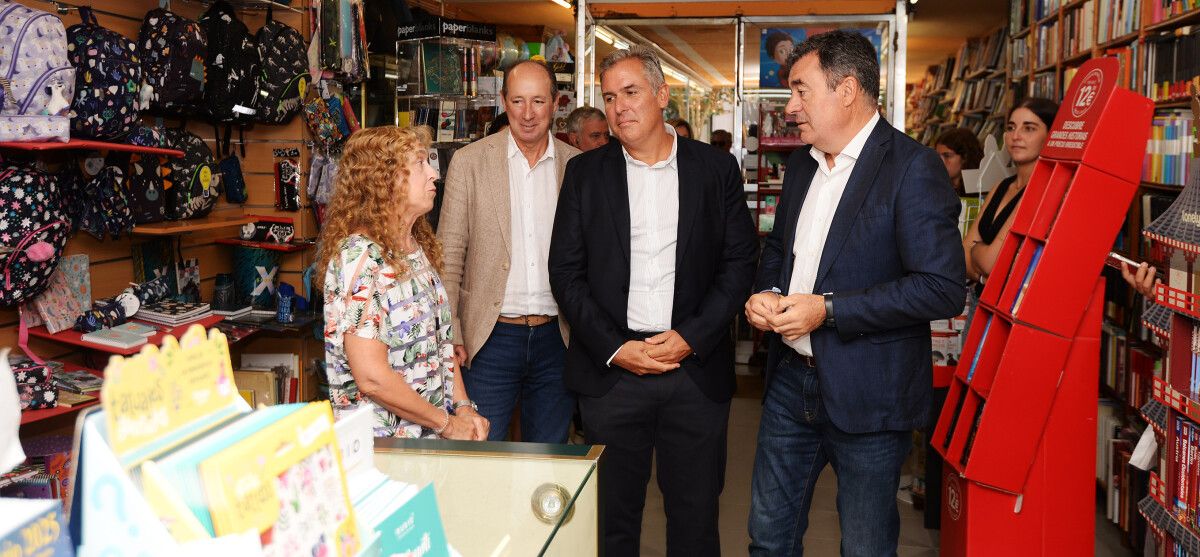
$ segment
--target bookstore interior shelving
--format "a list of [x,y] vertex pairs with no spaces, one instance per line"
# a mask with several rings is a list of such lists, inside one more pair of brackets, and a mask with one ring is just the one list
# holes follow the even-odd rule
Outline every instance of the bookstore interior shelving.
[[[1167,0],[1011,0],[1008,25],[964,44],[957,55],[932,68],[910,92],[907,132],[930,146],[942,132],[955,127],[969,127],[981,137],[992,134],[1001,141],[1006,113],[1023,96],[1040,96],[1060,101],[1080,65],[1094,57],[1113,56],[1121,63],[1118,84],[1154,100],[1155,113],[1138,191],[1112,250],[1119,254],[1156,265],[1165,277],[1156,300],[1143,302],[1112,268],[1106,270],[1105,320],[1102,333],[1100,402],[1097,419],[1097,482],[1106,516],[1123,531],[1123,541],[1131,548],[1142,549],[1148,527],[1166,545],[1166,555],[1200,555],[1200,523],[1196,522],[1200,481],[1200,384],[1196,383],[1197,331],[1194,293],[1200,291],[1200,282],[1191,277],[1197,249],[1142,234],[1144,229],[1168,212],[1188,182],[1195,153],[1191,94],[1200,90],[1200,6],[1194,2]],[[1146,473],[1128,464],[1138,439],[1148,426],[1158,433],[1160,450],[1157,474]]]

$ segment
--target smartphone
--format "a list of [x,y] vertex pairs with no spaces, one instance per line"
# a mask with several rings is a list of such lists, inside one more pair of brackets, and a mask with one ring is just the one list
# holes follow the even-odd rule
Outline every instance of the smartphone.
[[[1130,271],[1135,271],[1142,264],[1138,262],[1115,252],[1109,251],[1105,264],[1115,269],[1120,270],[1122,269],[1123,264],[1127,264],[1131,267]],[[1155,275],[1160,281],[1163,277],[1162,271],[1156,269]]]

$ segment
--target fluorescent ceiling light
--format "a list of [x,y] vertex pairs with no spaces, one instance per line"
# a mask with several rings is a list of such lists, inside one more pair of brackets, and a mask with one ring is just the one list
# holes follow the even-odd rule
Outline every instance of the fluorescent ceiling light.
[[680,81],[687,82],[689,78],[685,75],[677,70],[676,70],[670,66],[662,65],[662,69],[664,74],[675,79]]
[[607,32],[603,28],[597,27],[595,31],[595,36],[599,39],[608,44],[613,44],[614,38]]
[[550,0],[554,3],[567,9],[572,9],[572,5],[566,0]]
[[631,46],[629,44],[619,39],[614,38],[613,46],[618,49],[627,49]]

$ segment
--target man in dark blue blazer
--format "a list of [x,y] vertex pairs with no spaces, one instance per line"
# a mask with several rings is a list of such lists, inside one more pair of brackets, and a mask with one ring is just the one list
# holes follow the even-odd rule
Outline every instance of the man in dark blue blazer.
[[604,555],[625,557],[639,555],[643,506],[653,457],[667,515],[667,555],[695,557],[719,556],[718,501],[723,486],[729,406],[735,384],[730,326],[751,291],[757,242],[736,162],[729,154],[697,141],[680,137],[662,119],[669,92],[656,56],[649,49],[637,45],[611,53],[599,67],[607,121],[618,140],[580,155],[568,162],[556,212],[549,256],[550,284],[561,313],[572,329],[564,375],[565,385],[577,393],[587,442],[607,446],[599,470]]
[[879,68],[874,47],[859,33],[836,31],[814,36],[796,48],[789,61],[791,98],[786,108],[808,146],[791,154],[774,228],[763,250],[754,296],[746,303],[746,315],[753,326],[771,332],[764,402],[752,486],[750,529],[752,555],[800,556],[814,485],[827,462],[836,471],[843,556],[895,556],[900,524],[895,498],[901,467],[911,447],[911,431],[928,425],[931,387],[931,346],[929,321],[959,315],[965,302],[964,261],[957,224],[960,205],[937,154],[896,130],[878,115]]

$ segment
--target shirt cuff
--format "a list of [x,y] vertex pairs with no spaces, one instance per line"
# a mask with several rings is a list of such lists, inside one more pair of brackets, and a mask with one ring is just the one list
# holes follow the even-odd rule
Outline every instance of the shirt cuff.
[[606,362],[606,366],[611,367],[613,359],[615,359],[615,357],[619,352],[621,348],[622,347],[618,347]]

